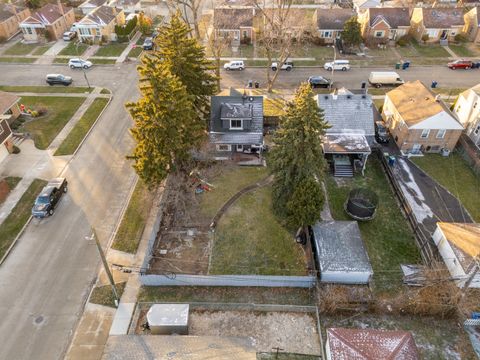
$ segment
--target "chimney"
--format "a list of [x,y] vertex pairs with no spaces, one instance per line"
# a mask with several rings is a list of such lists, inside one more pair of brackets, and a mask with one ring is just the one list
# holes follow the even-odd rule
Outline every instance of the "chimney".
[[57,0],[57,5],[59,9],[59,11],[62,15],[63,17],[64,15],[64,13],[63,6],[60,0]]

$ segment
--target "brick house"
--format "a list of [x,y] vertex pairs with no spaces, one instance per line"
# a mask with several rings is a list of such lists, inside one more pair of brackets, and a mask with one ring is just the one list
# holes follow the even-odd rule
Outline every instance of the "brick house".
[[457,116],[460,122],[465,128],[465,133],[480,150],[480,84],[479,84],[461,93],[457,100],[453,111]]
[[76,28],[80,41],[97,43],[101,41],[112,41],[116,40],[115,25],[123,25],[125,22],[124,10],[107,6],[100,6],[88,14],[77,23]]
[[0,39],[8,40],[20,31],[19,27],[19,23],[21,22],[29,16],[30,16],[30,9],[11,4],[0,3]]
[[237,8],[225,7],[215,8],[213,18],[213,31],[216,31],[220,35],[227,37],[232,40],[233,45],[238,45],[240,42],[250,44],[255,41],[254,21],[255,13],[255,8],[246,6],[248,7],[241,7]]
[[327,44],[332,43],[338,38],[340,38],[344,27],[345,22],[349,20],[349,19],[357,14],[351,9],[336,8],[334,9],[317,9],[316,13],[318,36],[321,39]]
[[428,42],[436,42],[443,40],[453,41],[455,36],[456,35],[462,33],[465,23],[462,8],[414,8],[411,18],[411,27],[410,34],[420,41],[425,34],[429,36]]
[[419,154],[425,152],[439,152],[443,149],[453,150],[463,131],[463,127],[457,120],[455,116],[444,103],[421,82],[417,80],[413,82],[408,82],[387,93],[385,99],[382,111],[382,115],[396,144],[403,153]]
[[65,6],[58,2],[58,4],[47,4],[38,10],[19,24],[26,42],[37,42],[45,38],[48,40],[54,40],[61,39],[64,32],[68,31],[74,22],[75,21],[75,17],[73,9]]
[[12,132],[9,124],[13,122],[20,114],[20,110],[18,106],[18,102],[21,98],[16,95],[1,91],[0,92],[0,162],[7,157],[9,153],[11,153],[13,149]]
[[380,43],[385,44],[392,39],[394,41],[409,33],[410,27],[410,13],[408,8],[368,8],[359,18],[359,22],[361,23],[362,35],[367,43]]
[[477,6],[473,8],[464,15],[465,26],[464,27],[463,32],[468,36],[470,40],[476,43],[480,43],[480,7]]

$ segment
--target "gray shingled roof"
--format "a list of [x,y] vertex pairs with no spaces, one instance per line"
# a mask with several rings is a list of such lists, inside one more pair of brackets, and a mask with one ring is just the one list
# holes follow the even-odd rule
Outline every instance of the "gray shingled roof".
[[373,26],[379,22],[382,18],[389,24],[392,29],[396,29],[400,26],[404,26],[406,27],[410,26],[410,13],[408,8],[369,8],[369,25]]
[[422,8],[423,14],[423,22],[425,27],[434,29],[445,28],[464,25],[464,21],[463,12],[461,8]]
[[374,136],[374,116],[373,111],[374,107],[370,95],[348,94],[344,95],[320,94],[317,97],[317,103],[320,108],[324,110],[325,119],[332,127],[326,130],[327,134],[360,134],[368,136]]
[[312,227],[314,235],[314,243],[321,272],[330,271],[342,271],[351,272],[355,271],[362,272],[373,272],[370,263],[360,232],[357,221],[323,221],[316,224]]
[[111,23],[116,17],[120,12],[122,10],[113,7],[107,6],[100,6],[84,17],[100,25],[107,25]]
[[317,25],[318,29],[323,30],[343,30],[344,23],[356,14],[352,9],[317,9]]
[[[242,144],[246,145],[253,144],[263,144],[263,96],[211,96],[211,102],[210,133],[210,142],[214,144]],[[222,118],[227,119],[237,118],[246,119],[252,118],[248,129],[240,130],[230,130],[222,126]]]

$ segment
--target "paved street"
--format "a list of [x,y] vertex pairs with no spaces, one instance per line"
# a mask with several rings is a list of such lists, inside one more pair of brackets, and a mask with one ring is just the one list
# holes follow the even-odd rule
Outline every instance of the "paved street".
[[[6,261],[0,268],[0,317],[1,359],[60,359],[66,349],[99,265],[99,258],[94,242],[88,242],[83,238],[90,233],[90,227],[95,226],[100,239],[105,246],[108,241],[132,184],[134,173],[125,157],[133,143],[127,132],[132,123],[124,108],[124,102],[136,97],[136,75],[134,64],[116,68],[112,67],[98,68],[89,72],[89,80],[93,84],[110,88],[113,93],[113,100],[75,158],[69,164],[63,173],[69,179],[69,192],[62,200],[54,217],[42,220],[33,220]],[[26,65],[0,65],[0,84],[6,85],[42,84],[45,73],[60,72],[73,75],[77,85],[85,85],[82,71],[72,71],[66,67]]]

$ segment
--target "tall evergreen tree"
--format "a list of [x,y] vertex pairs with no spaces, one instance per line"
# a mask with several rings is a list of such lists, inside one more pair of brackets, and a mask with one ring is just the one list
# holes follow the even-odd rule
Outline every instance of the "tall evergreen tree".
[[204,123],[196,114],[193,102],[193,96],[189,95],[185,86],[176,75],[171,74],[169,67],[162,63],[144,56],[138,70],[141,77],[140,83],[141,99],[135,102],[125,104],[134,120],[134,126],[130,132],[137,143],[130,158],[134,160],[133,166],[140,177],[150,186],[160,183],[170,173],[181,169],[185,162],[189,158],[190,150],[200,144],[205,133],[204,128]]
[[361,31],[361,27],[359,22],[357,16],[353,16],[345,22],[343,31],[342,32],[341,37],[346,46],[350,47],[355,46],[359,46],[362,41]]
[[313,224],[320,219],[320,213],[323,207],[324,199],[323,190],[320,183],[312,176],[302,179],[295,188],[287,204],[287,223],[292,227],[300,227],[304,228]]
[[[325,161],[322,150],[322,138],[325,134],[325,130],[329,127],[323,116],[323,112],[318,106],[313,97],[313,93],[308,83],[302,83],[297,90],[293,100],[287,104],[286,114],[282,117],[280,127],[276,132],[273,139],[275,145],[272,149],[270,159],[270,166],[274,175],[273,194],[273,203],[274,209],[278,215],[288,218],[293,208],[287,204],[292,201],[293,195],[304,179],[314,179],[318,185],[324,176]],[[311,190],[311,180],[309,185],[302,184]],[[298,202],[299,194],[297,193],[295,202]],[[301,221],[297,226],[305,224]]]

